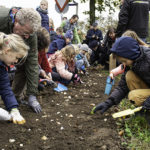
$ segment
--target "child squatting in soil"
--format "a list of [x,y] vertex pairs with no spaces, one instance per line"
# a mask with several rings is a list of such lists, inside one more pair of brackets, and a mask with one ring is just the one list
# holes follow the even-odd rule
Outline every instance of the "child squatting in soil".
[[126,66],[128,66],[125,71],[121,78],[118,85],[114,90],[106,101],[99,104],[98,104],[94,110],[94,113],[99,110],[100,110],[101,114],[108,110],[111,106],[119,104],[121,100],[127,96],[128,94],[128,99],[136,106],[142,106],[142,109],[150,109],[150,48],[145,47],[143,46],[139,46],[138,42],[134,39],[130,37],[124,36],[118,39],[117,39],[112,48],[111,51],[116,57],[117,60]]
[[[52,80],[51,74],[52,70],[49,65],[48,59],[46,55],[46,51],[47,52],[50,41],[50,36],[48,31],[43,27],[41,27],[39,31],[38,29],[37,35],[38,39],[38,58],[40,78],[41,79],[41,78],[45,80],[42,80],[42,82],[47,82],[48,85],[52,84],[51,85],[55,84],[54,83]],[[43,84],[40,80],[38,88],[40,88],[40,85],[42,89],[44,87]]]
[[23,124],[26,122],[24,118],[21,115],[18,109],[18,103],[11,88],[7,70],[6,67],[17,63],[20,58],[21,60],[27,56],[27,54],[29,47],[25,44],[23,40],[20,36],[13,34],[11,34],[7,35],[1,32],[0,33],[0,94],[5,105],[7,110],[10,111],[13,123],[18,124]]
[[52,68],[52,79],[55,81],[59,81],[61,83],[65,84],[69,84],[71,81],[76,82],[80,82],[80,78],[76,72],[75,63],[75,61],[74,60],[77,53],[77,52],[73,46],[71,45],[69,45],[65,47],[59,51],[55,52],[55,54],[51,55],[49,59],[49,63],[51,68]]

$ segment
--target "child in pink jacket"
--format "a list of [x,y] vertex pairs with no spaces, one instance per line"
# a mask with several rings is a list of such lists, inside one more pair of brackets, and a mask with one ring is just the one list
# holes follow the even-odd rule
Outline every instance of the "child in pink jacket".
[[52,78],[54,81],[58,81],[64,84],[69,84],[72,80],[75,84],[75,82],[80,82],[80,78],[77,74],[75,66],[75,57],[77,53],[75,49],[72,45],[69,45],[65,47],[60,51],[58,51],[49,58],[49,62],[50,66],[52,69]]

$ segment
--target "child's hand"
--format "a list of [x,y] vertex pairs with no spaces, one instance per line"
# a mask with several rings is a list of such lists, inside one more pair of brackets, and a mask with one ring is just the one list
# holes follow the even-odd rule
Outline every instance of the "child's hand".
[[24,124],[26,121],[25,120],[21,115],[18,109],[17,108],[13,108],[10,113],[12,118],[12,120],[14,124]]

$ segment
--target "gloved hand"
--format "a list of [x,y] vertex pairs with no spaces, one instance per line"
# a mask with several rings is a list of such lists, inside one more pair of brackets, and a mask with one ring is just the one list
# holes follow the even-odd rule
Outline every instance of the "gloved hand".
[[93,108],[91,113],[96,113],[96,111],[100,110],[101,115],[102,114],[106,111],[113,105],[113,101],[109,99],[107,100],[106,101],[99,104],[94,108]]
[[36,113],[40,113],[42,110],[40,105],[36,98],[37,97],[33,95],[29,95],[28,102],[29,105]]
[[144,101],[142,109],[150,109],[150,97],[149,97]]
[[79,74],[73,74],[72,79],[71,80],[75,83],[81,83],[81,80],[79,76],[77,75]]
[[57,83],[52,80],[48,81],[47,80],[47,85],[52,87],[55,88],[57,87]]
[[25,120],[21,115],[18,109],[16,108],[12,108],[10,112],[11,117],[14,124],[24,124],[26,121]]

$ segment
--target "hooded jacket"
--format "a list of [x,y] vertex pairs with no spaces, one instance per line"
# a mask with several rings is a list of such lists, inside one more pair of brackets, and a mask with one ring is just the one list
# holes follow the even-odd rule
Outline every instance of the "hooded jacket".
[[[131,70],[137,75],[150,87],[150,48],[142,47],[140,47],[140,51],[141,53],[139,57],[135,60],[132,66]],[[126,97],[129,92],[129,91],[126,81],[125,76],[127,72],[129,69],[129,68],[127,69],[126,70],[122,76],[120,81],[118,85],[111,94],[108,99],[112,100],[116,105],[124,98]]]

